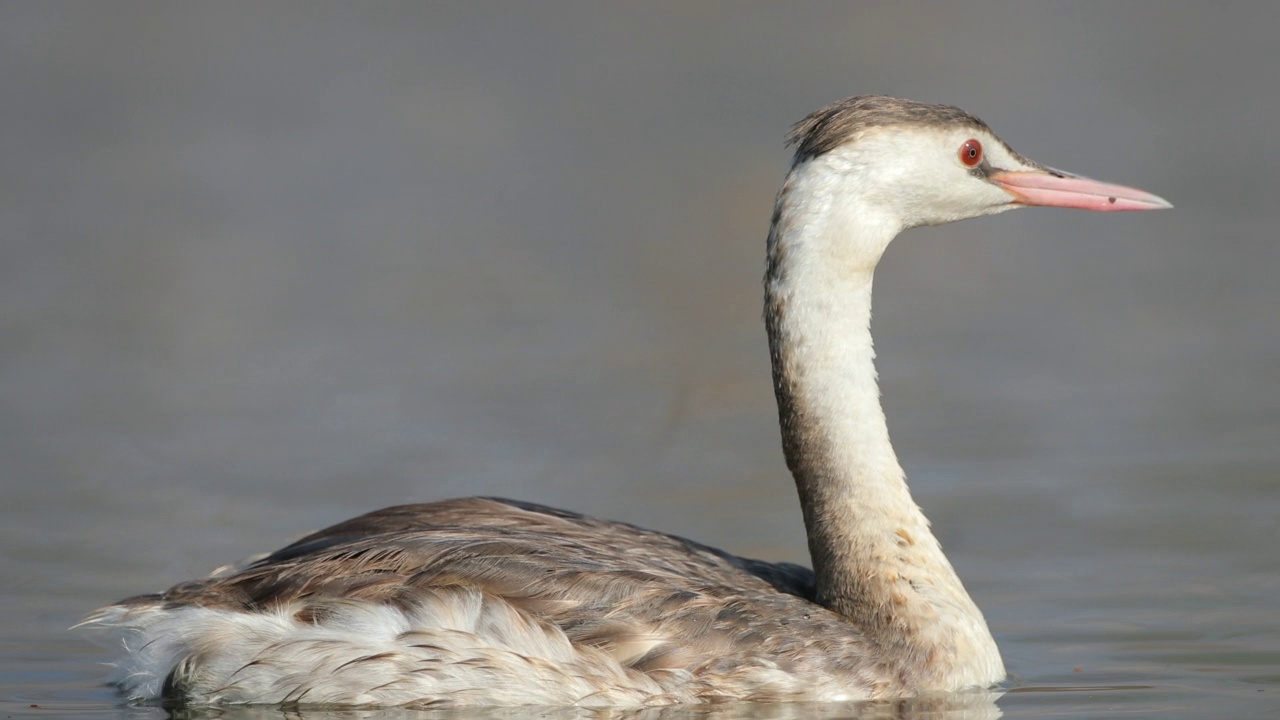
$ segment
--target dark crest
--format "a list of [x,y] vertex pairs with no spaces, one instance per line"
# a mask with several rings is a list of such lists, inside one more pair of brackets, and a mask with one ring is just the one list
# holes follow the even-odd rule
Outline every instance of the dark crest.
[[988,126],[978,118],[957,107],[922,103],[887,96],[865,95],[849,98],[830,104],[814,112],[793,126],[787,138],[787,144],[797,146],[796,160],[806,160],[823,154],[873,128],[906,124],[928,126],[966,125],[989,132]]

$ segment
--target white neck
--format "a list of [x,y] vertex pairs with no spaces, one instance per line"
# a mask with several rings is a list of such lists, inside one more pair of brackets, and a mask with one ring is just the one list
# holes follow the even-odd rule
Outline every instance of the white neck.
[[1005,678],[1001,658],[980,611],[972,602],[929,529],[929,523],[911,497],[890,440],[879,396],[870,328],[873,271],[882,251],[901,229],[901,223],[866,200],[849,168],[822,157],[797,164],[779,195],[770,236],[765,310],[785,454],[799,491],[817,583],[817,601],[862,628],[887,659],[902,664],[895,671],[921,690],[947,690],[989,685]]

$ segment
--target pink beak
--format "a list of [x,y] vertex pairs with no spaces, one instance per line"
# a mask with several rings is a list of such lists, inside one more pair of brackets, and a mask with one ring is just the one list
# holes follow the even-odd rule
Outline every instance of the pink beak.
[[993,171],[988,176],[989,180],[1013,196],[1018,204],[1029,206],[1043,206],[1072,208],[1104,212],[1149,210],[1171,208],[1171,204],[1158,196],[1138,189],[1096,181],[1055,171]]

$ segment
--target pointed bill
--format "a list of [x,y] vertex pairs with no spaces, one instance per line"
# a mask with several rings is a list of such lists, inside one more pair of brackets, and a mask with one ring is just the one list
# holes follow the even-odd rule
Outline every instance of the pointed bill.
[[1030,206],[1043,206],[1071,208],[1105,212],[1150,210],[1172,208],[1171,204],[1159,196],[1137,189],[1069,175],[1055,171],[1007,171],[1000,170],[989,173],[988,179],[1014,197],[1019,204]]

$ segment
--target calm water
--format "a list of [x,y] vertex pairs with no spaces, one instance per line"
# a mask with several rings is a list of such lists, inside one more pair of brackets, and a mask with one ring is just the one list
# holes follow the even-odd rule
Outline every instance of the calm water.
[[[800,517],[779,451],[759,306],[763,246],[773,194],[785,170],[784,128],[819,104],[862,91],[957,103],[981,115],[1018,150],[1051,165],[1161,193],[1176,210],[1123,217],[1040,210],[906,234],[892,246],[878,274],[876,327],[887,413],[914,490],[993,627],[1013,676],[1007,694],[869,707],[734,707],[654,713],[666,717],[962,716],[967,717],[1273,717],[1280,713],[1280,267],[1276,66],[1280,11],[1161,2],[1141,4],[787,6],[731,4],[517,6],[8,4],[1,8],[0,328],[0,711],[6,717],[163,717],[161,709],[123,707],[100,683],[108,654],[66,630],[87,610],[128,594],[159,589],[342,518],[388,504],[471,494],[510,495],[643,524],[765,559],[806,560]],[[585,713],[518,710],[490,717],[585,717]],[[306,713],[310,718],[424,716],[413,713]],[[283,717],[262,708],[224,716]]]

